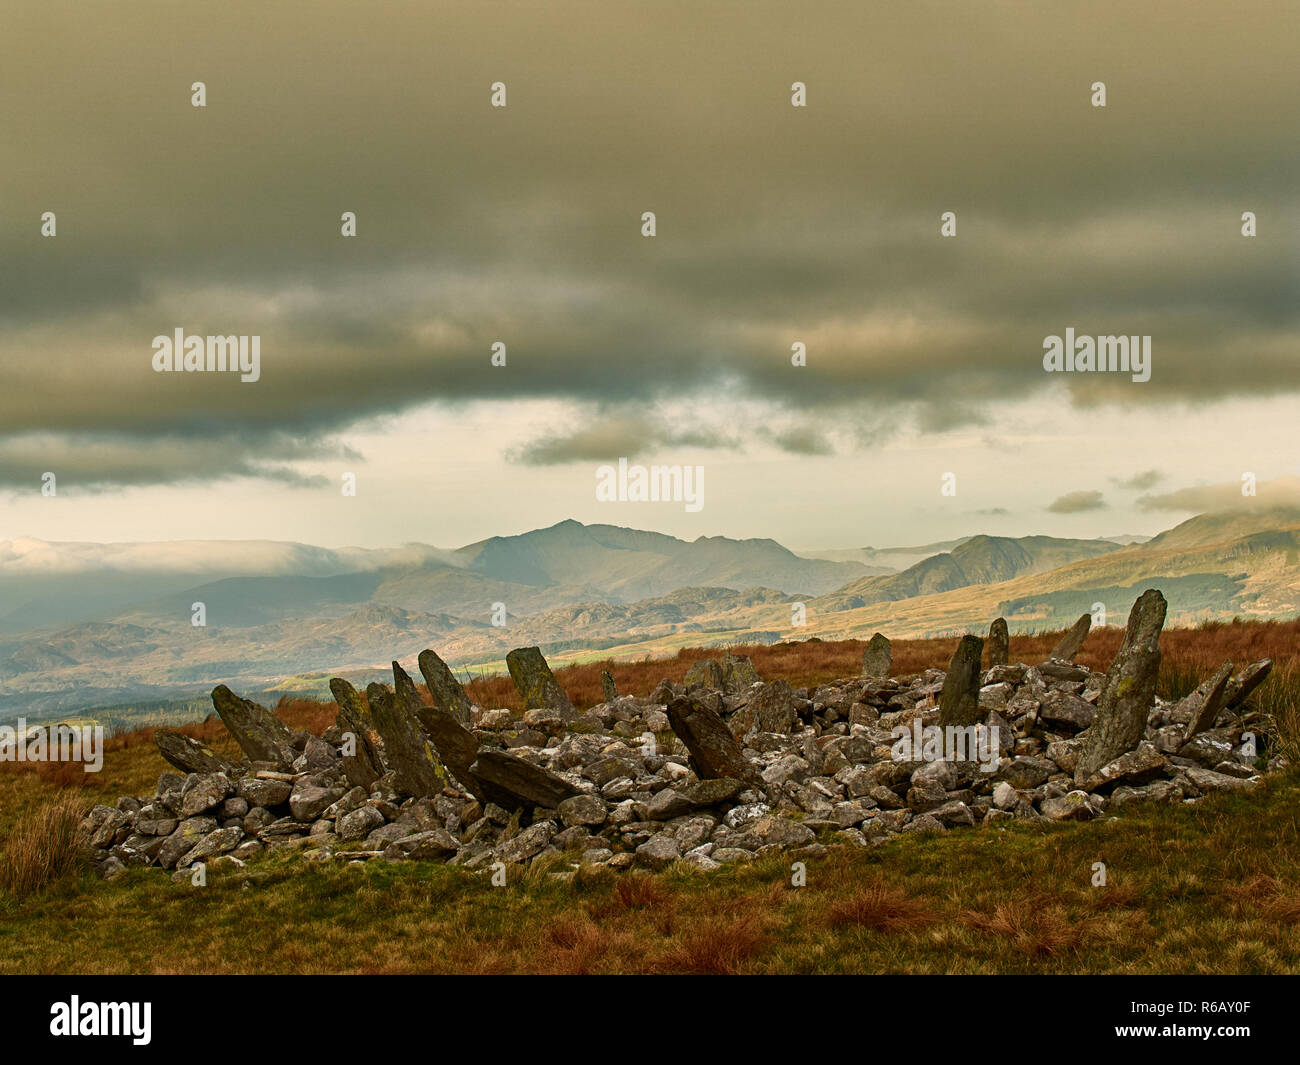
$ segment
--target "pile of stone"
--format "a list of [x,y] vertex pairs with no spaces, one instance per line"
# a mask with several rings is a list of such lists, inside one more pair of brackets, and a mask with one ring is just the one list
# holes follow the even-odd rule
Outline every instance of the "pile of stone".
[[[964,636],[947,670],[892,677],[889,640],[877,633],[866,648],[861,675],[806,689],[761,680],[748,658],[729,654],[695,663],[681,685],[662,681],[648,697],[620,696],[609,674],[603,676],[605,702],[578,713],[536,647],[511,651],[506,664],[527,708],[523,714],[477,707],[434,651],[417,659],[433,702],[425,704],[408,674],[394,662],[394,685],[370,684],[364,698],[342,678],[331,681],[339,718],[322,737],[292,730],[268,710],[218,686],[213,706],[245,757],[231,762],[178,731],[157,730],[157,748],[178,772],[162,774],[152,797],[95,807],[82,826],[84,848],[106,876],[130,865],[157,865],[185,878],[193,865],[238,868],[266,852],[299,852],[305,860],[354,862],[432,859],[477,870],[538,860],[657,870],[679,860],[705,870],[779,851],[804,859],[837,844],[872,846],[901,833],[940,832],[984,822],[1082,820],[1106,815],[1138,802],[1186,802],[1211,792],[1250,789],[1282,759],[1263,757],[1270,724],[1247,700],[1271,669],[1267,660],[1235,672],[1231,662],[1176,704],[1154,696],[1166,602],[1150,590],[1133,607],[1121,649],[1107,672],[1092,672],[1074,662],[1090,628],[1085,615],[1040,665],[1009,664],[1006,622],[995,621],[986,640]],[[983,743],[954,750],[946,741],[964,736]]]

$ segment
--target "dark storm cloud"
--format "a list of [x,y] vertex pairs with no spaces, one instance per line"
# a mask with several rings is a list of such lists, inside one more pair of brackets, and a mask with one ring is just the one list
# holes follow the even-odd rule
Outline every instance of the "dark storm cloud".
[[[549,398],[574,399],[586,416],[543,433],[513,457],[534,465],[635,453],[635,444],[683,442],[679,433],[636,433],[616,423],[630,407],[723,397],[767,403],[775,417],[857,428],[860,440],[910,419],[924,431],[989,421],[1000,401],[1065,391],[1076,404],[1150,404],[1292,391],[1299,325],[1294,254],[1284,236],[1300,225],[1293,138],[1300,97],[1292,5],[1180,7],[1178,19],[1116,3],[1071,11],[1004,5],[709,4],[567,4],[397,4],[359,10],[354,5],[90,8],[52,3],[10,15],[0,56],[0,134],[12,151],[0,183],[0,442],[40,431],[66,437],[70,457],[101,441],[98,477],[181,479],[279,471],[350,425],[422,403]],[[152,373],[150,339],[172,329],[263,337],[261,382]],[[1070,326],[1081,333],[1153,335],[1151,381],[1042,373],[1042,338]],[[829,438],[812,428],[738,431],[724,424],[695,427],[706,445],[768,441],[799,455],[825,453]],[[162,437],[194,441],[157,472],[126,453]],[[488,108],[488,84],[507,82],[509,107]],[[1088,107],[1088,86],[1107,80],[1109,107]],[[789,107],[790,83],[808,83],[809,108]],[[1259,237],[1239,236],[1241,211],[1259,214]],[[358,213],[358,237],[339,237],[341,211]],[[939,214],[957,211],[958,236],[939,237]],[[43,210],[57,211],[59,236],[38,235]],[[658,237],[638,236],[643,210],[657,212]],[[208,108],[189,106],[192,81],[207,82]],[[489,366],[490,344],[507,343],[507,367]],[[790,366],[793,341],[808,344],[808,366]]]
[[689,428],[675,428],[655,423],[650,419],[632,412],[603,415],[575,430],[544,434],[510,455],[511,459],[526,465],[545,466],[577,461],[603,462],[617,457],[634,458],[668,447],[734,447],[738,441],[723,434]]

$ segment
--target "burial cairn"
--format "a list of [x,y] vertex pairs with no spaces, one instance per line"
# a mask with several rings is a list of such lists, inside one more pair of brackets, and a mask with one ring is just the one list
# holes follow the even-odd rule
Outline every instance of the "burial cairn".
[[433,860],[481,871],[545,860],[554,866],[662,869],[679,860],[703,871],[780,852],[807,859],[835,844],[871,847],[902,833],[937,833],[988,822],[1089,820],[1141,802],[1184,803],[1213,792],[1251,790],[1284,760],[1266,755],[1270,723],[1248,700],[1272,667],[1267,659],[1239,671],[1228,661],[1189,696],[1171,704],[1155,696],[1166,600],[1151,589],[1133,607],[1119,654],[1104,674],[1073,663],[1090,627],[1085,614],[1042,664],[1008,663],[1007,623],[995,620],[987,640],[963,636],[948,669],[891,677],[889,641],[877,633],[866,647],[862,674],[803,690],[760,679],[748,657],[727,654],[693,664],[682,685],[663,680],[647,697],[619,694],[606,673],[603,703],[579,713],[535,646],[510,652],[508,669],[527,706],[523,715],[475,706],[445,663],[430,649],[417,658],[433,704],[424,703],[408,673],[393,662],[394,686],[370,684],[364,698],[344,679],[331,680],[338,721],[321,736],[292,730],[273,713],[219,685],[213,706],[245,757],[231,762],[178,731],[157,729],[157,749],[177,771],[161,774],[154,795],[95,807],[80,827],[83,849],[107,877],[131,865],[163,867],[185,880],[193,867],[238,869],[268,852],[296,853],[306,860],[347,862]]

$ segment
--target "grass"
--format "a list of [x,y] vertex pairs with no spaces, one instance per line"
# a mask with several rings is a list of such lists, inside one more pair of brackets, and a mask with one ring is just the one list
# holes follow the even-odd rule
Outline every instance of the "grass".
[[76,828],[89,809],[80,795],[64,791],[35,809],[24,813],[16,822],[0,852],[0,891],[19,898],[29,895],[72,870],[76,862]]
[[[1195,805],[1132,810],[1119,819],[1080,824],[984,826],[931,837],[905,836],[871,851],[834,847],[824,857],[807,859],[807,887],[792,887],[791,858],[774,857],[704,875],[679,865],[655,876],[584,869],[575,875],[563,861],[514,873],[506,888],[493,888],[487,877],[431,863],[345,865],[269,857],[238,872],[210,873],[206,889],[175,883],[159,870],[134,869],[107,883],[85,868],[59,869],[0,887],[0,973],[410,973],[414,972],[701,973],[973,972],[1300,973],[1300,769],[1273,776],[1254,794],[1212,796]],[[103,772],[92,776],[60,767],[5,764],[0,771],[0,842],[4,855],[32,852],[33,833],[54,802],[112,802],[119,794],[147,794],[164,766],[146,729],[109,740]],[[1249,623],[1166,633],[1163,684],[1198,682],[1227,656],[1240,664],[1269,655],[1279,664],[1254,701],[1294,724],[1297,693],[1294,625]],[[861,641],[747,648],[761,674],[803,686],[858,672]],[[665,675],[679,680],[692,661],[711,653],[699,649],[656,663],[591,663],[556,672],[579,706],[599,701],[599,670],[610,667],[623,691],[645,693]],[[895,642],[896,672],[946,664],[957,640]],[[333,704],[286,698],[276,710],[292,725],[320,730],[333,721]],[[1035,662],[1055,643],[1055,633],[1012,638],[1012,657]],[[1119,643],[1117,630],[1092,635],[1080,660],[1103,667]],[[221,753],[236,753],[218,722],[185,727]],[[512,704],[493,677],[471,685],[472,696],[489,707]],[[1106,884],[1093,887],[1097,862],[1105,864]]]

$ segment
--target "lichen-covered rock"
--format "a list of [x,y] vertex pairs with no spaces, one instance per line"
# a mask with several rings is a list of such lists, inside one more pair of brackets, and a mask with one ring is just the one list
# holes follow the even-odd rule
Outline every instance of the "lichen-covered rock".
[[1064,731],[1077,732],[1087,728],[1091,725],[1095,715],[1095,707],[1084,699],[1070,692],[1057,690],[1050,692],[1041,700],[1038,715],[1040,720],[1049,725]]
[[385,768],[377,748],[371,739],[369,715],[359,694],[351,684],[341,678],[332,678],[328,684],[338,706],[337,725],[343,739],[342,760],[344,772],[350,783],[367,789],[384,774]]
[[159,752],[166,761],[186,774],[195,773],[200,774],[221,773],[234,774],[236,766],[228,760],[216,755],[204,744],[173,729],[159,728],[154,731],[154,740]]
[[604,823],[608,815],[608,809],[605,802],[593,795],[576,795],[564,800],[558,804],[557,811],[561,820],[567,827],[580,826],[597,826]]
[[989,668],[1002,667],[1008,665],[1009,655],[1009,632],[1007,623],[1004,618],[1000,617],[992,621],[986,642],[987,664]]
[[1088,794],[1081,790],[1075,790],[1059,797],[1044,799],[1041,807],[1043,815],[1052,820],[1091,820],[1097,816],[1097,811],[1090,803]]
[[984,717],[979,705],[979,694],[983,640],[970,634],[962,637],[950,663],[941,691],[939,723],[940,727],[957,726],[963,727],[980,723]]
[[566,799],[579,793],[576,787],[558,776],[529,762],[500,750],[484,748],[479,753],[470,770],[479,780],[491,786],[508,801],[509,807],[519,809],[537,806],[553,809]]
[[518,691],[523,698],[527,709],[550,708],[559,711],[567,720],[576,716],[576,711],[567,695],[556,680],[539,647],[516,648],[507,654],[506,662],[509,673]]
[[325,809],[344,795],[343,788],[331,787],[323,787],[306,783],[300,783],[294,787],[289,799],[289,806],[293,817],[297,822],[308,823],[315,821]]
[[[724,688],[724,680],[722,668],[718,662],[710,657],[694,662],[688,669],[682,682],[686,687],[703,686],[711,689],[718,690]],[[670,692],[667,697],[672,697]]]
[[1224,696],[1224,708],[1230,710],[1237,709],[1270,674],[1273,664],[1272,660],[1264,659],[1247,667],[1231,679]]
[[336,821],[336,832],[340,840],[347,842],[364,839],[373,831],[384,824],[384,816],[374,806],[365,805],[345,814]]
[[878,632],[871,637],[864,652],[861,667],[862,674],[870,679],[883,681],[889,677],[892,666],[892,649],[890,641],[882,634]]
[[289,781],[256,777],[245,777],[236,784],[236,794],[247,801],[251,808],[261,807],[268,808],[280,805],[288,801],[293,789],[293,784]]
[[722,687],[728,694],[744,694],[755,684],[761,683],[761,679],[750,658],[743,655],[734,655],[728,652],[723,655],[720,665],[722,670]]
[[765,684],[760,684],[750,689],[747,701],[727,722],[734,737],[742,740],[755,732],[788,733],[794,730],[798,721],[791,689],[787,681],[781,679]]
[[1184,738],[1189,740],[1199,733],[1214,727],[1216,718],[1225,705],[1228,695],[1228,686],[1233,668],[1232,661],[1225,661],[1214,676],[1204,681],[1190,694],[1182,700],[1170,713],[1171,720],[1188,722]]
[[287,770],[293,760],[292,731],[273,712],[258,704],[241,698],[224,685],[219,685],[211,692],[213,704],[224,725],[250,760],[272,763],[278,768]]
[[459,725],[468,726],[471,721],[472,703],[463,687],[443,660],[432,649],[425,649],[418,657],[418,666],[427,683],[435,709],[448,713]]
[[372,719],[384,743],[384,760],[393,773],[394,786],[400,794],[419,797],[436,794],[444,785],[437,770],[439,766],[417,721],[408,710],[406,704],[384,685],[373,683],[366,688]]
[[1090,631],[1091,623],[1091,614],[1082,614],[1075,623],[1062,637],[1054,647],[1048,656],[1049,660],[1054,660],[1062,662],[1072,662],[1082,647]]
[[229,780],[223,772],[204,774],[196,774],[187,779],[182,791],[179,815],[182,819],[192,817],[210,810],[223,802],[234,790]]
[[1160,662],[1159,638],[1165,619],[1167,603],[1159,591],[1151,589],[1143,593],[1132,608],[1121,647],[1108,672],[1085,747],[1076,770],[1076,780],[1081,781],[1093,775],[1103,766],[1136,747],[1144,735],[1153,701]]
[[719,715],[694,696],[675,697],[668,705],[668,716],[673,730],[690,752],[699,778],[731,777],[756,783],[762,782],[760,774],[744,755],[742,748]]

